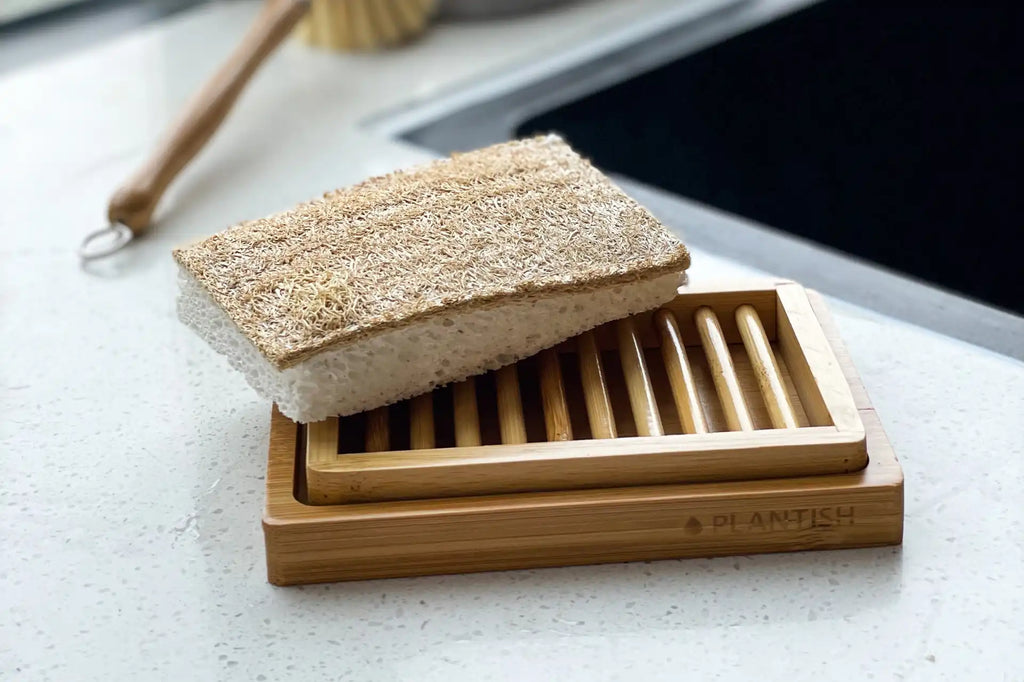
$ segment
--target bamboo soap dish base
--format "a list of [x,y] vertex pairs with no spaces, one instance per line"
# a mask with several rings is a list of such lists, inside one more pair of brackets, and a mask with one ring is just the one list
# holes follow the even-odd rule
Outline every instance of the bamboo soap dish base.
[[[447,411],[438,410],[440,392],[408,401],[406,407],[376,410],[361,416],[358,452],[346,451],[340,431],[297,425],[273,409],[264,520],[268,579],[279,585],[578,564],[900,544],[904,517],[902,471],[821,299],[788,282],[751,287],[683,288],[664,313],[642,315],[601,328],[532,359],[531,372],[500,370],[487,382],[467,382],[446,390]],[[325,504],[307,455],[317,456],[317,438],[327,463],[351,457],[359,466],[341,468],[350,483],[352,471],[371,471],[367,487],[339,485],[322,490],[350,490],[338,501]],[[569,457],[541,452],[554,467],[521,467],[541,449],[570,445]],[[611,470],[588,478],[584,468],[595,460],[585,452],[594,446]],[[579,396],[557,369],[578,365]],[[711,453],[689,444],[710,436],[726,442]],[[410,474],[417,473],[439,492],[429,496]],[[616,350],[623,361],[615,368],[599,361]],[[818,438],[792,451],[793,436]],[[567,364],[558,354],[572,351],[577,362]],[[658,449],[656,443],[673,439],[674,447]],[[399,462],[376,465],[375,456]],[[699,460],[711,474],[690,465]],[[538,432],[542,442],[525,442]],[[503,476],[513,483],[495,487]],[[467,467],[480,476],[462,476]],[[582,481],[565,478],[579,471]],[[389,470],[398,484],[389,486]]]

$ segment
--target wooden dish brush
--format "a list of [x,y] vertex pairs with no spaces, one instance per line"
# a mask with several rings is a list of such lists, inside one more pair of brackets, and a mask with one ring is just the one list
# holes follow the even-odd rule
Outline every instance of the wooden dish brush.
[[437,0],[311,0],[310,10],[300,21],[296,31],[299,38],[310,45],[338,50],[366,50],[399,45],[421,34],[437,8]]
[[119,250],[149,227],[156,205],[171,182],[201,149],[221,124],[249,80],[261,64],[305,16],[300,34],[308,43],[338,49],[366,49],[396,45],[423,31],[436,6],[436,0],[266,0],[260,12],[237,46],[224,63],[193,97],[147,161],[113,195],[108,205],[109,226],[87,235],[79,249],[80,258],[87,260],[107,256]]

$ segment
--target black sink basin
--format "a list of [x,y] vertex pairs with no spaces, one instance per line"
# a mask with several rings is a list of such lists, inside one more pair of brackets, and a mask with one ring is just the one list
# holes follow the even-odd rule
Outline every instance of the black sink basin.
[[601,167],[709,204],[1002,307],[1024,313],[1021,282],[1024,271],[1024,194],[1019,167],[1024,153],[1024,14],[1019,5],[984,3],[888,3],[835,0],[816,5],[524,122],[517,135],[556,130]]

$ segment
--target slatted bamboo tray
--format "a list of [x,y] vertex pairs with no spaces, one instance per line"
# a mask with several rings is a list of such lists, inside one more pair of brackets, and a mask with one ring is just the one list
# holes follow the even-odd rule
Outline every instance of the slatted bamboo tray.
[[802,287],[792,282],[759,287],[687,288],[661,310],[612,323],[525,361],[411,401],[343,419],[334,418],[307,425],[306,474],[310,503],[328,504],[634,485],[735,480],[847,472],[863,468],[867,460],[864,429],[846,382]]
[[820,300],[790,282],[756,286],[685,287],[665,310],[609,325],[493,375],[369,414],[303,426],[273,413],[264,525],[270,582],[284,584],[645,559],[895,544],[902,538],[902,472]]

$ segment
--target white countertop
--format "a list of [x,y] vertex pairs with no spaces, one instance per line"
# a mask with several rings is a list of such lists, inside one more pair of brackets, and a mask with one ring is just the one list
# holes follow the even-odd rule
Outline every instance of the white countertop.
[[[906,472],[906,528],[903,548],[627,564],[282,588],[266,583],[260,524],[269,409],[225,363],[175,319],[172,246],[380,172],[428,158],[427,152],[367,131],[362,121],[604,32],[634,16],[653,16],[672,4],[666,0],[631,4],[604,1],[501,24],[443,26],[404,51],[370,56],[326,55],[289,43],[260,73],[222,130],[164,200],[157,232],[118,257],[85,272],[73,252],[83,234],[100,225],[109,192],[138,164],[182,101],[228,50],[256,7],[250,2],[215,4],[92,50],[0,78],[0,340],[0,679],[349,679],[353,680],[718,679],[1024,679],[1024,364],[833,300],[838,323]],[[693,279],[751,273],[748,267],[696,251]]]

